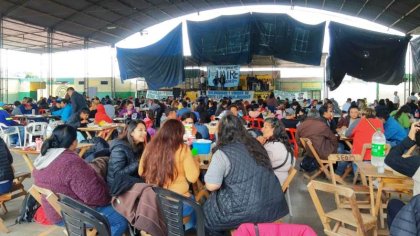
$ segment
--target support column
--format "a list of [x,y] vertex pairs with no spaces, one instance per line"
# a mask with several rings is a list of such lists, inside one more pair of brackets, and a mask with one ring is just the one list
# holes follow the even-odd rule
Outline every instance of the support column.
[[[116,49],[115,50],[115,45],[112,45],[110,49],[111,49],[111,54],[110,52],[111,58],[111,97],[114,98],[115,98],[115,92],[116,88],[115,83],[114,64],[114,53]],[[136,92],[137,94],[137,91]]]
[[88,81],[89,75],[89,59],[88,55],[89,43],[89,38],[85,37],[83,41],[83,45],[84,59],[83,57],[85,64],[85,75],[83,79],[84,83],[83,84],[83,90],[86,94],[86,96],[89,96],[88,89],[89,91],[89,79]]
[[3,68],[3,18],[0,14],[0,101],[3,102],[7,102],[5,101],[4,90],[4,85]]
[[53,45],[52,47],[53,41],[53,29],[49,28],[47,30],[47,44],[48,62],[48,66],[47,81],[48,95],[53,95],[53,78],[52,61]]

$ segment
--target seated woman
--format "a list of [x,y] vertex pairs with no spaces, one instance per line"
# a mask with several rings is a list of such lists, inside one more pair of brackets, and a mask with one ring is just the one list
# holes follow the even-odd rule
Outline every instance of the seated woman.
[[[75,152],[77,146],[76,133],[76,129],[69,125],[59,125],[54,130],[52,134],[43,144],[40,155],[34,162],[34,169],[32,173],[34,180],[34,184],[40,187],[48,189],[57,194],[63,194],[72,198],[95,209],[106,217],[110,223],[112,235],[120,236],[127,230],[127,221],[113,209],[110,203],[111,198],[105,181],[82,159]],[[43,196],[42,203],[47,218],[51,223],[62,225],[62,218],[47,201]]]
[[2,138],[0,136],[0,154],[1,152],[0,159],[0,195],[7,193],[11,190],[13,182],[14,177],[14,173],[12,165],[13,162],[13,158],[6,144]]
[[209,139],[210,135],[209,134],[208,128],[204,125],[199,124],[197,123],[197,119],[195,113],[191,112],[187,112],[182,115],[181,120],[184,126],[187,125],[191,125],[192,127],[192,135],[195,136],[196,139]]
[[[417,144],[419,147],[420,143],[420,122],[416,122],[411,125],[410,132],[406,138],[400,143],[397,146],[393,147],[386,157],[385,160],[385,164],[392,168],[397,172],[412,178],[414,181],[413,196],[420,194],[420,173],[419,169],[420,165],[420,156],[412,156],[407,158],[403,157],[405,151],[409,149],[413,146]],[[397,199],[391,199],[388,204],[388,211],[387,215],[388,223],[389,228],[394,228],[399,230],[398,232],[403,233],[401,232],[409,233],[403,229],[405,229],[412,224],[416,224],[414,219],[406,219],[406,224],[401,224],[401,220],[395,226],[393,223],[394,218],[400,210],[405,204],[401,200]],[[416,209],[414,214],[418,215],[418,209]]]
[[107,179],[107,183],[110,189],[113,189],[114,180],[116,177],[127,176],[139,178],[138,173],[139,161],[147,142],[147,137],[148,137],[145,123],[142,121],[131,121],[124,129],[123,131],[116,140],[112,141],[110,151],[110,159],[108,164]]
[[145,117],[144,122],[146,125],[147,131],[150,136],[153,137],[157,131],[154,129],[155,117],[153,110],[148,110],[146,113],[146,119]]
[[267,152],[261,144],[248,134],[246,130],[238,118],[230,113],[223,117],[219,123],[217,144],[213,151],[213,157],[205,177],[206,187],[208,190],[213,192],[204,204],[205,224],[206,228],[210,233],[215,234],[238,227],[241,223],[250,222],[272,222],[288,214],[288,207],[278,180],[274,172]]
[[97,113],[95,115],[95,124],[97,124],[101,125],[105,123],[113,123],[113,121],[107,114],[105,110],[105,109],[104,105],[100,104],[98,105],[97,106]]
[[289,142],[289,138],[283,124],[276,118],[269,118],[265,120],[264,125],[262,131],[263,135],[257,138],[260,143],[264,145],[271,162],[272,168],[274,172],[282,185],[287,178],[289,169],[294,165],[295,159],[293,155],[293,151]]
[[129,117],[134,120],[140,117],[140,116],[136,111],[132,102],[127,102],[126,105],[126,107],[120,110],[118,117]]
[[408,105],[404,105],[400,107],[398,111],[396,110],[390,113],[390,116],[394,117],[403,128],[407,130],[410,128],[411,123],[410,116],[411,109]]
[[[184,127],[180,121],[171,119],[164,122],[162,126],[150,142],[146,147],[140,160],[139,171],[139,175],[143,177],[146,183],[155,184],[160,187],[165,188],[182,195],[193,198],[189,191],[189,183],[195,183],[199,176],[199,160],[193,158],[190,148],[185,144],[183,143]],[[190,215],[193,211],[192,206],[184,205],[184,216]],[[192,227],[194,224],[194,219],[192,219],[186,228]]]

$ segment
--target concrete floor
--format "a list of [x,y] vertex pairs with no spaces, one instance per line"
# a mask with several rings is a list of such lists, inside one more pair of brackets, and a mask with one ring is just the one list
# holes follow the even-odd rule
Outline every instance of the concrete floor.
[[[306,187],[307,180],[303,178],[302,172],[298,172],[293,181],[290,188],[291,204],[292,205],[293,217],[291,215],[284,217],[283,221],[287,223],[305,224],[311,226],[319,235],[323,235],[323,228]],[[44,226],[34,223],[15,224],[15,220],[19,214],[22,202],[25,197],[20,197],[20,198],[9,201],[6,205],[9,211],[6,215],[0,215],[11,232],[7,236],[28,236],[37,235],[47,230],[49,226]],[[28,172],[28,168],[21,157],[13,153],[15,170],[19,172]],[[320,194],[320,199],[326,206],[326,211],[334,207],[335,207],[333,195]],[[65,235],[62,231],[58,230],[49,234],[47,234],[52,236]],[[27,179],[24,184],[27,190],[32,183],[32,179]],[[1,233],[0,235],[7,235]]]

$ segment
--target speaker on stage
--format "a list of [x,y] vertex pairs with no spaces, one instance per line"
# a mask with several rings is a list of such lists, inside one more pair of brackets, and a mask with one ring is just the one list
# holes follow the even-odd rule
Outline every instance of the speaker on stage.
[[173,88],[173,92],[174,98],[178,98],[181,97],[181,89],[179,88]]

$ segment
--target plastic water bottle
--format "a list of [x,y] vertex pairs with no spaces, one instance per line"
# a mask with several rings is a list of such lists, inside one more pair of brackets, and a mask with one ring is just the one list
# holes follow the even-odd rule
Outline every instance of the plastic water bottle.
[[371,162],[375,167],[376,165],[378,173],[384,173],[384,164],[385,154],[386,140],[385,136],[380,129],[376,129],[378,130],[373,134],[372,139]]

